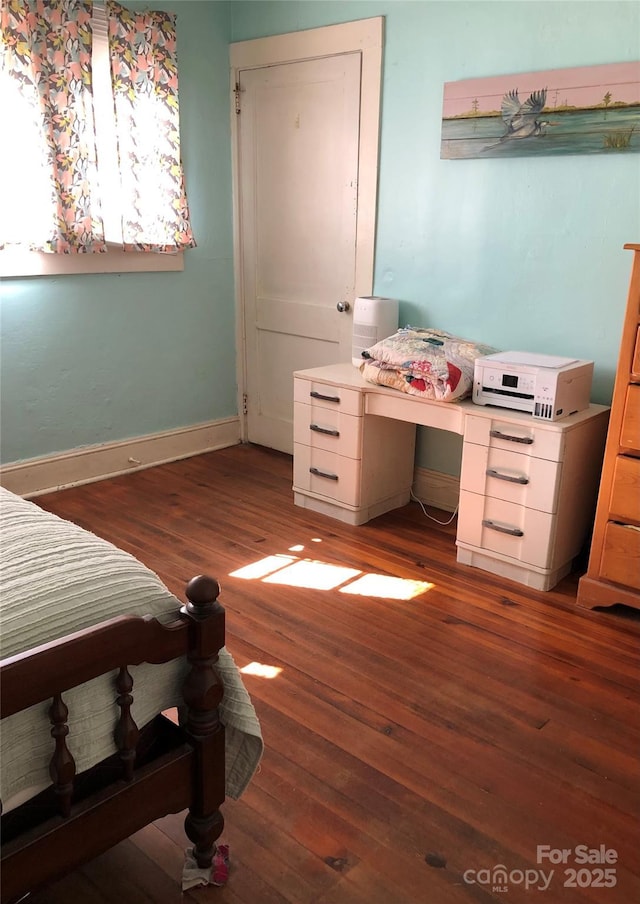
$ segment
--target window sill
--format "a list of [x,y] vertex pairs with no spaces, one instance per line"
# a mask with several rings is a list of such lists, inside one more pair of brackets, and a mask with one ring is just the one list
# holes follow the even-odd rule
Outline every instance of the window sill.
[[61,275],[142,272],[175,272],[184,270],[183,253],[165,254],[138,252],[124,252],[120,250],[112,250],[105,253],[87,254],[83,253],[58,255],[38,252],[0,251],[0,278]]

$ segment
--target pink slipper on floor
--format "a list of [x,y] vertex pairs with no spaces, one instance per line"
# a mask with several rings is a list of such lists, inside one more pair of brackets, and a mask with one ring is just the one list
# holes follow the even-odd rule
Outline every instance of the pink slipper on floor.
[[213,859],[210,883],[216,886],[221,886],[225,885],[228,879],[229,869],[229,846],[226,844],[218,844]]

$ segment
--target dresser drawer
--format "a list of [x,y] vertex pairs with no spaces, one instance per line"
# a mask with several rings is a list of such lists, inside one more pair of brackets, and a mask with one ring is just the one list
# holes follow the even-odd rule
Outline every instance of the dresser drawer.
[[623,420],[621,431],[620,444],[623,449],[639,453],[640,455],[640,385],[636,384],[630,384],[627,389]]
[[640,459],[624,456],[617,456],[615,464],[609,511],[609,518],[613,520],[638,522],[640,525]]
[[563,447],[563,434],[561,430],[546,429],[532,421],[531,424],[518,424],[502,419],[468,415],[465,421],[464,441],[494,448],[513,451],[539,458],[554,461],[562,461]]
[[540,568],[554,568],[551,561],[553,542],[553,515],[501,500],[493,499],[463,490],[460,495],[457,538],[461,542],[484,550],[491,551]]
[[538,458],[501,448],[465,443],[462,464],[460,485],[462,489],[547,512],[556,512],[558,491],[563,466],[557,462]]
[[340,410],[344,413],[359,416],[363,414],[363,394],[357,390],[336,386],[318,381],[312,381],[294,377],[294,402],[300,402],[313,405],[320,408],[335,410]]
[[360,504],[360,461],[342,456],[320,449],[316,449],[306,445],[294,443],[293,472],[294,490],[317,494],[333,501],[356,507]]
[[640,590],[640,528],[608,522],[606,526],[600,568],[600,578],[635,589]]
[[632,360],[632,370],[631,368],[632,375],[636,380],[640,380],[640,327],[637,328],[634,350]]
[[353,458],[361,458],[361,442],[363,418],[347,414],[340,408],[331,408],[294,402],[294,442]]

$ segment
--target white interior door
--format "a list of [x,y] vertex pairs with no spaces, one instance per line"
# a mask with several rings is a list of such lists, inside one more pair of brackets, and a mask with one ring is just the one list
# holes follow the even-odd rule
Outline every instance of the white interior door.
[[[351,359],[352,303],[357,294],[371,294],[373,224],[359,223],[362,191],[371,189],[370,177],[362,187],[362,169],[370,176],[371,164],[363,161],[364,145],[371,142],[370,127],[362,131],[363,52],[341,48],[340,52],[235,70],[235,85],[240,111],[236,117],[237,269],[241,321],[243,325],[243,369],[247,440],[287,452],[292,452],[293,370]],[[375,208],[375,183],[373,179],[374,198],[362,203],[364,220]],[[376,118],[375,153],[377,161],[377,122]]]

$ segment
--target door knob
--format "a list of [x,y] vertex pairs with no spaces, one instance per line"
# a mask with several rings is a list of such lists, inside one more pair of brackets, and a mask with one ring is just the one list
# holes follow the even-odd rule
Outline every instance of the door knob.
[[337,303],[337,310],[342,313],[344,312],[348,312],[350,310],[350,306],[349,302],[343,301],[341,301]]

